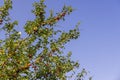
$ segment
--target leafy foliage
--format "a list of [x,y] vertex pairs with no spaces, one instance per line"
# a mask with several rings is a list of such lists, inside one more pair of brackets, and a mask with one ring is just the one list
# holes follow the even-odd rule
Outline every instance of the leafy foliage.
[[[0,31],[4,31],[5,33],[6,34],[1,34],[6,36],[5,39],[0,39],[0,79],[7,80],[7,79],[18,80],[39,80],[37,79],[44,80],[66,80],[68,77],[69,76],[65,74],[72,71],[74,72],[75,69],[79,67],[79,63],[71,60],[70,58],[71,56],[71,52],[69,52],[66,56],[64,55],[62,50],[63,50],[66,43],[73,39],[77,39],[79,35],[79,33],[78,24],[73,30],[69,30],[69,32],[63,32],[65,31],[55,29],[55,26],[58,21],[63,19],[66,15],[69,15],[72,11],[72,10],[71,6],[64,6],[62,10],[57,15],[53,16],[53,12],[50,12],[50,15],[47,19],[45,15],[46,13],[45,9],[46,7],[45,3],[44,5],[44,0],[40,0],[39,2],[36,2],[32,5],[34,6],[34,10],[32,10],[32,12],[35,16],[35,19],[32,21],[27,21],[23,27],[25,31],[27,34],[27,36],[23,38],[21,38],[21,32],[17,31],[14,27],[18,25],[18,22],[16,21],[11,22],[9,15],[9,10],[12,9],[12,1],[10,0],[4,0],[4,4],[1,8],[0,6]],[[78,80],[81,80],[83,76],[84,73],[82,72],[76,77],[79,77]]]

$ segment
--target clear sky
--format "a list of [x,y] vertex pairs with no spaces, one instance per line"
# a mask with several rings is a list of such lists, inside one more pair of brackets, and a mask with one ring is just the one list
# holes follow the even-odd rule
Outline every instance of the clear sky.
[[[60,11],[60,10],[64,4],[68,5],[72,5],[73,8],[75,8],[75,10],[71,15],[66,17],[66,21],[64,22],[60,22],[60,24],[65,30],[68,29],[74,28],[74,25],[79,21],[81,22],[80,27],[80,31],[81,33],[79,39],[75,40],[74,40],[68,44],[67,43],[66,49],[66,53],[67,51],[71,51],[73,52],[72,59],[77,60],[79,60],[81,67],[83,67],[87,69],[93,77],[93,80],[120,80],[120,62],[119,64],[120,58],[120,0],[46,0],[46,4],[48,5],[47,11],[48,9],[52,9],[56,11]],[[11,11],[11,15],[14,21],[15,20],[19,20],[19,25],[18,29],[21,30],[22,30],[23,24],[24,26],[26,20],[30,20],[34,18],[30,11],[32,8],[32,2],[35,1],[40,1],[38,0],[13,0],[13,10]],[[0,0],[0,3],[2,3],[2,0]]]

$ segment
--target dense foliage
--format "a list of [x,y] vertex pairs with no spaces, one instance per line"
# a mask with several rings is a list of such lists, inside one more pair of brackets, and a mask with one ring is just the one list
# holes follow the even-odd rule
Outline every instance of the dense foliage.
[[[0,7],[0,32],[3,32],[3,34],[0,34],[0,36],[5,36],[5,38],[1,38],[0,41],[0,80],[48,80],[65,80],[72,77],[75,72],[74,70],[79,67],[79,63],[71,60],[70,58],[71,56],[71,52],[67,52],[69,53],[67,55],[63,54],[63,50],[66,43],[73,39],[77,39],[79,35],[79,32],[78,25],[73,29],[66,32],[62,30],[57,30],[59,29],[55,28],[56,22],[57,24],[59,20],[63,20],[65,16],[71,14],[72,10],[71,6],[64,6],[59,14],[53,15],[54,14],[51,10],[49,17],[45,17],[46,11],[45,12],[46,5],[44,4],[44,0],[39,0],[41,1],[33,3],[34,8],[31,12],[35,15],[35,19],[32,21],[27,21],[23,27],[24,30],[27,35],[26,37],[22,38],[21,36],[21,32],[14,28],[18,25],[18,21],[14,21],[12,22],[10,17],[9,16],[9,10],[12,9],[12,1],[10,0],[4,0],[4,4]],[[76,76],[76,80],[82,80],[83,75],[87,73],[84,69]],[[71,73],[68,76],[67,73]]]

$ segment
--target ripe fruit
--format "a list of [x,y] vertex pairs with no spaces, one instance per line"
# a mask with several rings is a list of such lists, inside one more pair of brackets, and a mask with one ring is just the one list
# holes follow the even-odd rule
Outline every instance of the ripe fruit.
[[66,12],[62,13],[62,16],[65,16],[66,13],[64,13]]
[[33,64],[30,63],[26,66],[31,66]]
[[61,17],[57,17],[54,19],[58,21],[60,18]]
[[29,54],[28,57],[31,58],[32,58],[32,54]]
[[2,24],[3,20],[1,18],[0,20],[0,24]]
[[49,65],[50,64],[46,64],[44,65],[48,67]]

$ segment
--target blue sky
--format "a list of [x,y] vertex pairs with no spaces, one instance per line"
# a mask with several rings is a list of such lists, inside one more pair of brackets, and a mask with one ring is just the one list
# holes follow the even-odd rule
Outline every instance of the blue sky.
[[[77,60],[79,60],[81,67],[83,67],[87,69],[93,77],[93,80],[119,80],[120,78],[120,62],[119,64],[120,58],[119,59],[120,55],[120,0],[46,0],[46,4],[48,5],[47,11],[48,9],[52,9],[56,11],[60,11],[60,10],[64,4],[69,5],[76,9],[75,10],[72,14],[66,17],[66,21],[64,22],[60,22],[59,26],[60,25],[66,30],[73,28],[76,23],[80,21],[80,34],[81,32],[79,39],[75,40],[74,40],[68,44],[67,44],[65,52],[70,51],[72,51],[73,52],[72,59]],[[13,10],[9,12],[11,12],[11,17],[12,15],[13,20],[19,20],[19,25],[18,29],[21,30],[22,30],[23,24],[24,26],[26,20],[30,20],[34,18],[30,11],[32,9],[32,5],[31,7],[33,1],[40,1],[38,0],[13,0]],[[2,2],[1,0],[0,4]]]

